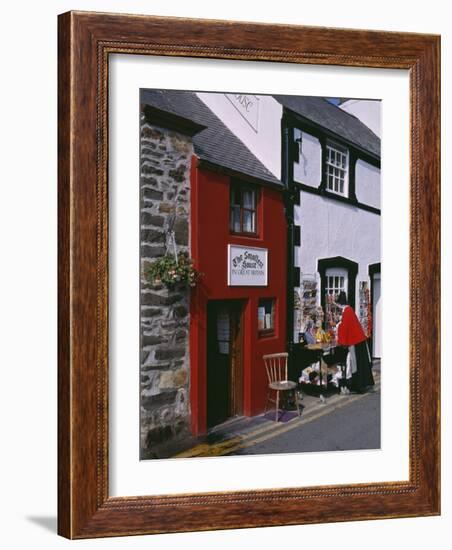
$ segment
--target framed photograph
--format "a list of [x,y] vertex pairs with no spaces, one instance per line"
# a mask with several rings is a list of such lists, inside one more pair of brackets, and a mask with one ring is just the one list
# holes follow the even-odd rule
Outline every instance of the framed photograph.
[[440,514],[440,345],[439,36],[429,35],[80,12],[59,15],[59,387],[59,534],[69,538],[80,538],[433,515]]

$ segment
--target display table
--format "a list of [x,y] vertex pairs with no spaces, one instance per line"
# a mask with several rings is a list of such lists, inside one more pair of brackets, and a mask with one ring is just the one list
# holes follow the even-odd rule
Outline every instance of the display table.
[[[320,343],[308,344],[304,347],[311,351],[319,351],[319,377],[320,395],[319,397],[321,402],[325,402],[325,398],[322,392],[322,386],[325,385],[325,394],[328,389],[328,369],[326,366],[326,373],[325,377],[323,377],[323,373],[324,369],[322,367],[321,360],[324,355],[331,352],[331,350],[334,346],[334,344],[330,342],[331,343]],[[325,384],[323,384],[323,378],[325,379]]]
[[[333,384],[339,388],[341,384],[340,380],[345,379],[346,373],[346,368],[345,361],[337,363],[337,366],[322,364],[322,358],[326,355],[330,354],[336,346],[336,342],[332,341],[327,343],[316,343],[303,345],[298,351],[298,363],[301,367],[302,372],[312,367],[312,372],[318,375],[318,381],[315,385],[313,382],[303,382],[306,384],[319,387],[320,391],[320,399],[322,403],[326,403],[325,395],[328,391],[329,385],[328,379],[330,374],[332,376]],[[319,364],[318,369],[311,366],[317,363]]]

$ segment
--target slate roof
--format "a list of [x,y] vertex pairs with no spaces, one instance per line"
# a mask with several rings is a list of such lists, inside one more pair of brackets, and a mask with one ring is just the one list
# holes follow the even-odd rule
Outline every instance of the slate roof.
[[198,158],[231,171],[247,175],[255,179],[275,185],[282,186],[282,182],[275,177],[254,155],[239,138],[235,136],[213,112],[192,92],[168,90],[156,90],[142,89],[141,94],[141,103],[146,104],[158,109],[184,118],[206,127],[198,133],[193,136],[194,149]]
[[375,134],[362,122],[356,117],[334,105],[322,97],[273,95],[274,99],[286,108],[308,119],[356,145],[380,159],[380,138]]

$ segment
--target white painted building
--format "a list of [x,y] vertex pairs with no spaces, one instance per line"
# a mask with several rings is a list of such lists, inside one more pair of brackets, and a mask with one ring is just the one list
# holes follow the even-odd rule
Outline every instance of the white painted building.
[[366,329],[373,332],[373,356],[380,357],[380,140],[377,134],[381,103],[377,101],[354,100],[346,101],[339,107],[322,98],[287,96],[260,96],[241,94],[197,93],[199,97],[275,176],[285,182],[294,208],[288,207],[289,241],[293,247],[293,274],[287,278],[300,299],[292,300],[302,308],[295,312],[293,322],[293,342],[298,341],[298,334],[302,329],[307,310],[304,306],[307,283],[317,306],[325,306],[325,294],[344,290]]

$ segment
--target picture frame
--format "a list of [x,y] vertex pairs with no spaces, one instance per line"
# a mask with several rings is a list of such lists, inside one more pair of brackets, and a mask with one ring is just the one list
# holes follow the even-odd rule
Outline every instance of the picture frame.
[[[440,37],[435,35],[203,20],[84,12],[69,12],[59,16],[58,173],[58,461],[58,533],[70,539],[112,536],[330,522],[435,515],[440,513],[440,141]],[[108,201],[108,97],[109,55],[122,54],[192,57],[409,70],[410,78],[410,373],[409,480],[373,483],[149,496],[109,496],[108,475],[109,364],[108,357],[108,252],[109,230]]]

